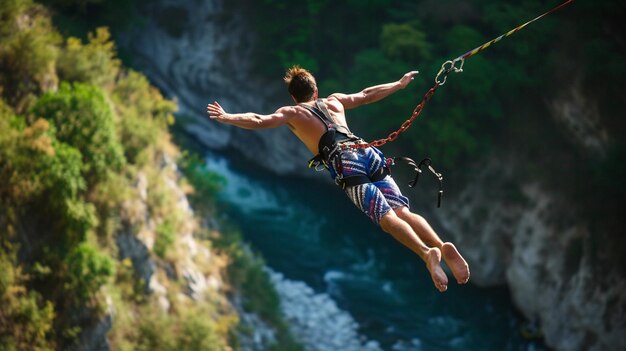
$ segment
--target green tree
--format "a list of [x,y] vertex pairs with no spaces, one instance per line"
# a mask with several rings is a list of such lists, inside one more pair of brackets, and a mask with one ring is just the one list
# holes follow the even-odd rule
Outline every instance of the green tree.
[[107,255],[101,252],[95,245],[88,242],[82,242],[73,248],[71,252],[64,258],[67,278],[66,279],[65,290],[72,296],[76,298],[75,302],[80,306],[94,297],[101,286],[107,282],[109,278],[113,276],[114,272],[114,265],[112,259]]
[[388,57],[410,63],[417,63],[429,60],[431,57],[431,46],[427,39],[426,35],[419,27],[419,22],[414,22],[410,23],[391,23],[383,26],[380,39],[381,43],[381,49]]
[[53,332],[52,325],[55,314],[52,303],[44,300],[36,291],[28,291],[25,285],[27,278],[22,272],[16,261],[14,251],[6,241],[0,237],[0,272],[0,307],[0,349],[8,351],[51,351],[55,349],[55,345],[52,340]]
[[115,127],[114,112],[110,103],[102,90],[96,87],[79,83],[62,83],[58,92],[45,94],[39,98],[32,110],[35,116],[42,117],[52,122],[57,129],[56,136],[59,140],[81,151],[84,163],[83,171],[88,183],[92,185],[105,178],[109,171],[119,171],[124,163],[123,149],[118,140]]
[[0,73],[0,95],[19,112],[25,111],[36,96],[45,91],[55,88],[58,81],[54,67],[58,54],[58,45],[61,39],[60,35],[54,29],[45,8],[40,5],[33,4],[32,0],[4,0],[0,8]]
[[[66,290],[66,283],[73,281],[67,271],[63,262],[69,253],[74,252],[76,247],[87,238],[87,234],[96,226],[98,221],[94,206],[84,201],[83,196],[86,189],[86,183],[82,175],[83,164],[80,152],[76,149],[57,140],[55,128],[46,120],[40,118],[29,126],[25,124],[25,119],[12,115],[8,109],[0,109],[0,126],[5,127],[0,134],[0,175],[4,180],[0,185],[0,206],[3,210],[0,216],[0,242],[19,242],[24,257],[28,257],[28,262],[36,262],[32,266],[26,265],[26,269],[33,274],[31,297],[37,291],[54,305],[59,317],[53,319],[56,331],[72,328],[69,306],[77,306],[80,299]],[[55,342],[64,343],[59,337]]]
[[168,126],[172,124],[174,120],[173,113],[178,109],[175,102],[165,99],[159,91],[151,85],[144,75],[131,70],[122,74],[111,94],[120,118],[117,128],[121,142],[124,146],[125,156],[130,163],[135,164],[140,161],[144,163],[151,160],[150,156],[155,150],[164,148],[167,141]]
[[108,29],[104,27],[96,28],[95,33],[88,33],[88,44],[83,44],[80,39],[72,37],[67,39],[65,48],[60,51],[57,67],[59,77],[63,80],[72,82],[76,81],[86,83],[100,87],[112,87],[120,70],[121,62],[117,57],[114,43],[111,40],[111,36]]
[[[27,128],[23,119],[3,112],[0,116],[0,126],[4,127],[0,137],[0,175],[4,181],[0,185],[0,204],[5,211],[5,215],[0,217],[0,221],[4,221],[2,228],[10,229],[6,234],[12,234],[12,228],[22,228],[21,236],[25,238],[38,235],[40,240],[31,240],[33,246],[44,244],[49,236],[43,233],[54,233],[57,228],[71,242],[81,241],[85,233],[97,223],[93,207],[83,202],[80,197],[87,187],[81,172],[83,165],[79,151],[58,141],[54,137],[54,130],[46,120],[40,119]],[[31,213],[45,213],[49,216],[31,217]],[[42,233],[36,233],[41,228]]]
[[[359,116],[350,120],[353,131],[359,135],[369,140],[382,138],[398,128],[406,118],[410,117],[410,113],[418,96],[413,95],[416,87],[411,87],[387,98],[384,104],[375,104],[367,105],[357,110],[348,112],[349,116]],[[413,67],[401,61],[392,60],[380,50],[373,49],[360,52],[355,56],[355,61],[350,71],[351,80],[348,85],[349,89],[345,87],[341,90],[358,91],[365,87],[399,78]]]

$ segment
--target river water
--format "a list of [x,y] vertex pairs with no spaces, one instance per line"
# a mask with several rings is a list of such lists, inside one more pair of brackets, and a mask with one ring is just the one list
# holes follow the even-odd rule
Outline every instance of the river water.
[[[326,294],[358,323],[359,334],[378,343],[382,349],[398,351],[465,350],[545,350],[542,346],[527,341],[520,336],[521,320],[514,310],[505,288],[480,288],[471,284],[459,286],[451,280],[448,291],[442,294],[435,289],[424,265],[419,258],[379,229],[354,207],[338,188],[334,185],[275,176],[245,164],[237,164],[220,155],[206,154],[206,164],[209,169],[226,177],[229,182],[218,198],[231,218],[239,224],[244,238],[254,250],[261,253],[270,269],[290,280],[303,282],[316,292]],[[327,177],[327,173],[321,173],[319,177]],[[436,230],[437,223],[431,223]]]

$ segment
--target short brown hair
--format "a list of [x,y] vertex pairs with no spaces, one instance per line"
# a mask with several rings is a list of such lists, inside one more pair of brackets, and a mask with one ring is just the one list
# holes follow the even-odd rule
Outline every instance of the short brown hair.
[[317,87],[315,79],[311,73],[298,65],[295,65],[288,69],[283,79],[288,86],[289,93],[295,98],[296,102],[305,102],[310,100],[313,96]]

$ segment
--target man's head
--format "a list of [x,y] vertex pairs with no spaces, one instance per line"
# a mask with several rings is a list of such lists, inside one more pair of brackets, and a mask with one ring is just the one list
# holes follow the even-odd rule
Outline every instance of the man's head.
[[283,79],[288,86],[288,90],[296,103],[306,102],[317,98],[318,91],[315,79],[311,73],[305,69],[297,65],[295,65],[288,69]]

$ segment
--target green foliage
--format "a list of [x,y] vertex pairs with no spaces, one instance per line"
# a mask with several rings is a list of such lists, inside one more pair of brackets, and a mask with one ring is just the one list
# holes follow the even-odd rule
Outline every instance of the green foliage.
[[184,319],[180,328],[180,332],[175,350],[187,350],[192,351],[196,350],[217,351],[221,351],[225,349],[224,341],[218,333],[216,323],[209,318],[209,313],[202,313],[202,310],[196,311],[192,310]]
[[114,273],[114,267],[112,259],[107,254],[103,253],[94,245],[88,242],[82,242],[74,248],[64,259],[67,270],[67,275],[65,288],[71,295],[77,297],[76,301],[80,306],[94,297],[102,285],[104,285]]
[[81,192],[87,188],[81,173],[83,166],[79,151],[56,140],[54,136],[54,130],[45,120],[39,119],[29,127],[24,127],[23,121],[16,116],[0,116],[0,124],[15,125],[19,127],[4,129],[0,141],[0,159],[6,161],[0,163],[0,175],[4,180],[0,186],[0,203],[6,201],[2,207],[7,208],[10,214],[8,226],[21,222],[21,217],[29,214],[43,212],[47,213],[50,219],[54,218],[55,225],[51,226],[47,221],[41,222],[41,230],[60,229],[64,234],[60,243],[81,241],[88,230],[98,223],[92,206],[83,202],[80,198]]
[[174,243],[176,238],[176,228],[174,220],[173,221],[171,217],[167,217],[164,221],[157,226],[156,231],[156,236],[153,251],[160,257],[165,259],[167,251]]
[[226,185],[227,181],[224,177],[217,173],[208,170],[203,159],[197,153],[185,152],[179,161],[179,165],[186,178],[192,184],[194,191],[188,196],[195,208],[200,208],[205,209],[211,206],[215,199],[216,194]]
[[447,110],[445,115],[437,115],[437,121],[435,122],[429,120],[422,122],[423,129],[421,131],[426,137],[413,138],[411,139],[414,144],[414,149],[420,150],[422,154],[430,156],[438,162],[436,163],[448,167],[463,158],[471,158],[479,149],[479,138],[474,134],[469,133],[475,126],[472,121],[468,121],[463,118],[464,114],[461,108],[453,108]]
[[150,85],[146,77],[136,71],[130,71],[121,76],[112,92],[112,99],[115,103],[120,119],[118,125],[118,133],[124,148],[125,156],[131,164],[145,164],[151,160],[149,153],[154,152],[155,146],[158,150],[164,148],[164,142],[168,142],[167,127],[173,123],[174,119],[172,114],[176,109],[176,104],[169,100],[165,99],[157,89]]
[[244,297],[244,308],[249,311],[255,312],[262,318],[275,324],[280,321],[280,302],[279,298],[267,276],[266,272],[263,270],[264,262],[260,257],[253,256],[243,251],[236,259],[232,269],[240,269],[245,273],[241,278],[240,286]]
[[[411,115],[412,106],[407,106],[406,102],[414,98],[414,89],[406,89],[387,98],[384,104],[370,104],[348,113],[352,130],[358,135],[369,140],[382,138],[398,128],[400,123]],[[398,79],[405,73],[414,68],[403,62],[392,60],[379,50],[364,50],[355,57],[355,62],[351,70],[353,78],[348,87],[349,92],[359,91],[365,87],[377,84],[383,81],[388,81],[390,76]],[[335,85],[342,85],[336,81]],[[322,88],[326,86],[323,82]]]
[[285,350],[294,351],[303,350],[302,346],[294,339],[281,315],[279,297],[264,269],[265,263],[261,257],[252,253],[242,240],[239,232],[231,228],[222,230],[224,234],[214,239],[215,247],[225,253],[232,261],[228,267],[228,277],[235,290],[241,294],[244,309],[250,313],[254,313],[277,330],[277,343],[269,348],[273,350]]
[[281,51],[277,52],[278,59],[282,67],[290,67],[297,64],[310,70],[315,71],[319,69],[318,60],[306,52],[297,49],[295,50],[286,51]]
[[[21,242],[24,251],[19,256],[27,258],[24,269],[33,277],[28,282],[15,258],[0,250],[0,305],[0,349],[5,350],[48,350],[73,348],[84,327],[104,312],[101,287],[107,285],[107,294],[128,298],[120,306],[140,310],[141,319],[126,318],[140,327],[116,337],[119,349],[223,350],[236,318],[227,304],[212,300],[194,303],[195,309],[180,303],[171,314],[154,314],[156,302],[147,298],[136,277],[131,274],[132,264],[120,263],[121,275],[133,280],[129,293],[124,281],[110,279],[116,274],[115,247],[112,236],[127,219],[120,210],[130,194],[136,192],[131,186],[139,173],[148,174],[150,187],[148,202],[151,217],[158,223],[154,251],[159,256],[174,260],[169,251],[184,220],[176,211],[175,193],[163,178],[174,169],[160,169],[158,162],[164,157],[175,157],[176,151],[169,139],[168,127],[172,124],[176,104],[166,99],[139,73],[122,69],[108,31],[102,28],[89,35],[86,43],[72,37],[63,45],[44,8],[29,1],[9,0],[0,7],[0,173],[0,190],[0,243]],[[58,1],[59,6],[91,7],[100,5],[89,1]],[[210,180],[205,182],[201,192],[215,191]],[[57,88],[57,73],[64,82]],[[173,290],[177,290],[177,282],[172,279]]]
[[0,349],[10,351],[51,351],[56,349],[52,338],[52,324],[55,315],[53,305],[48,301],[43,301],[42,297],[35,291],[28,292],[25,286],[27,279],[22,273],[16,262],[13,250],[8,248],[4,244],[0,248],[0,294],[0,343]]
[[96,29],[95,33],[88,33],[88,44],[83,44],[79,38],[71,37],[67,39],[65,49],[60,52],[57,68],[59,77],[64,81],[88,83],[95,86],[104,87],[111,87],[115,81],[120,69],[121,62],[116,57],[116,53],[114,44],[111,40],[109,31],[106,27],[101,27]]
[[[258,58],[267,66],[295,58],[316,73],[322,96],[335,92],[354,92],[371,85],[395,80],[408,70],[419,69],[421,73],[410,87],[419,92],[401,99],[394,95],[376,107],[367,106],[352,113],[365,117],[366,123],[359,118],[351,119],[352,129],[368,140],[381,138],[399,127],[430,86],[442,63],[510,30],[546,9],[545,4],[529,1],[514,4],[491,1],[470,1],[464,9],[450,9],[448,2],[418,6],[407,1],[382,1],[317,3],[314,12],[311,7],[286,6],[274,1],[266,1],[260,6],[251,5],[254,9],[251,19],[259,32],[268,33],[268,43],[262,42]],[[489,153],[489,147],[507,125],[507,121],[501,117],[520,104],[526,104],[518,98],[543,88],[555,71],[570,75],[572,64],[567,57],[557,56],[561,48],[580,46],[570,33],[581,32],[567,17],[567,12],[559,12],[560,17],[550,15],[466,61],[463,74],[451,74],[447,83],[427,105],[421,117],[409,132],[411,142],[403,134],[397,147],[410,154],[434,149],[445,161],[446,167],[463,163],[468,154]],[[606,36],[596,36],[579,57],[585,57],[596,72],[603,71],[597,77],[621,75],[626,71],[619,63],[620,51]],[[610,2],[599,6],[584,5],[597,19],[610,12],[620,13],[620,6]],[[605,21],[601,24],[590,15],[585,14],[597,29],[619,21]],[[282,60],[264,53],[269,48],[275,51]],[[273,21],[276,15],[285,20]],[[606,51],[614,53],[606,57]]]
[[[9,271],[2,281],[2,310],[0,316],[0,349],[35,350],[62,349],[72,344],[79,335],[81,329],[75,316],[97,311],[102,306],[98,292],[114,273],[114,260],[96,244],[87,240],[100,224],[106,224],[109,232],[115,226],[120,204],[129,185],[123,167],[125,163],[124,148],[117,134],[122,130],[144,133],[144,142],[135,144],[128,137],[129,147],[137,149],[163,150],[168,144],[167,126],[171,121],[174,104],[166,100],[139,73],[123,74],[120,80],[120,64],[107,31],[99,28],[84,45],[77,39],[69,38],[66,46],[61,47],[58,33],[53,29],[45,9],[28,1],[9,1],[0,8],[0,102],[0,175],[4,180],[0,185],[0,241],[9,240],[24,243],[26,257],[34,263],[26,268],[34,278],[28,289],[21,283],[24,279],[16,271]],[[116,112],[121,111],[125,117],[130,110],[136,113],[129,118],[143,119],[145,123],[121,126]],[[61,77],[75,83],[63,83],[55,93],[57,68]],[[14,114],[29,110],[27,118]],[[124,103],[137,104],[132,109]]]
[[419,27],[419,23],[415,22],[413,23],[393,23],[387,24],[382,27],[381,40],[381,49],[388,57],[406,62],[418,62],[431,59],[431,45],[427,40],[426,35]]
[[102,90],[96,87],[79,83],[62,83],[58,92],[45,94],[39,98],[32,110],[33,115],[45,118],[54,124],[57,129],[56,133],[59,140],[81,151],[84,163],[83,173],[88,181],[93,184],[105,178],[109,171],[119,171],[125,162],[122,147],[118,140],[115,128],[114,113]]
[[347,2],[354,11],[361,11],[369,9],[373,9],[374,11],[378,11],[385,8],[389,6],[392,0],[372,0],[368,1],[352,0],[348,0]]
[[[93,205],[82,198],[88,187],[82,175],[83,164],[80,151],[57,140],[55,130],[45,119],[38,119],[28,127],[24,120],[4,110],[0,115],[0,125],[7,127],[0,134],[0,174],[6,180],[0,184],[0,206],[7,211],[0,218],[0,238],[20,242],[27,247],[29,260],[36,263],[28,269],[35,277],[34,286],[43,287],[41,295],[51,300],[49,309],[54,304],[61,317],[55,319],[55,329],[71,330],[73,326],[65,315],[69,308],[77,308],[86,301],[89,294],[99,288],[99,269],[103,269],[101,256],[90,256],[93,252],[81,244],[97,224],[98,219]],[[56,342],[64,345],[62,332]],[[31,290],[27,295],[35,296],[37,290]],[[27,325],[36,324],[36,321],[30,321]],[[64,296],[60,302],[58,296]]]
[[137,333],[134,343],[136,351],[223,351],[226,346],[217,329],[217,325],[215,321],[211,320],[209,311],[203,308],[193,309],[185,309],[182,315],[171,314],[167,314],[157,310],[147,308],[142,310],[142,317],[137,326]]
[[448,31],[445,34],[444,40],[442,44],[445,45],[445,51],[454,53],[463,49],[472,49],[487,41],[488,38],[481,34],[474,28],[464,25],[455,25]]
[[[239,232],[233,229],[223,229],[220,234],[205,234],[205,238],[210,239],[215,248],[226,255],[232,262],[227,266],[229,282],[242,297],[244,308],[249,312],[254,313],[271,325],[277,330],[277,343],[271,346],[270,350],[300,351],[304,349],[295,341],[281,315],[279,298],[264,269],[265,264],[261,257],[253,254],[243,242]],[[225,184],[226,180],[217,174],[206,170],[203,160],[196,153],[186,153],[180,162],[183,172],[195,190],[191,197],[194,204],[194,209],[198,209],[204,213],[211,213],[213,208],[206,206],[213,202],[216,193]]]
[[54,66],[58,53],[59,34],[54,30],[45,9],[29,0],[5,0],[0,7],[0,73],[0,95],[20,112],[25,111],[35,96],[56,86],[57,78]]

